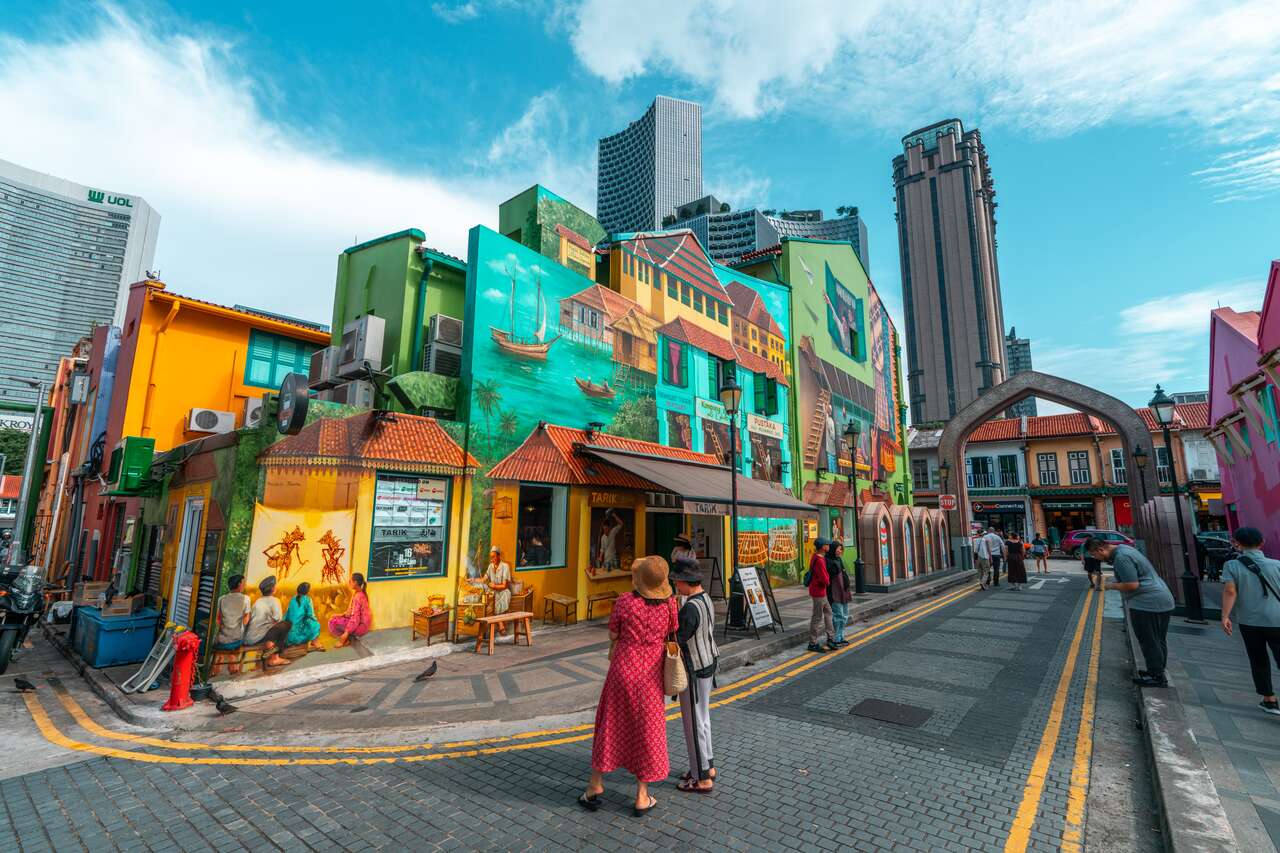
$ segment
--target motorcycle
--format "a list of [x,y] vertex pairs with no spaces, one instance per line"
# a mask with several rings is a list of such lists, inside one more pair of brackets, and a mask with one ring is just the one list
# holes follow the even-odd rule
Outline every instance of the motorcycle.
[[5,672],[17,647],[24,641],[32,626],[38,622],[44,609],[44,585],[36,565],[29,565],[16,571],[5,569],[0,576],[0,675]]

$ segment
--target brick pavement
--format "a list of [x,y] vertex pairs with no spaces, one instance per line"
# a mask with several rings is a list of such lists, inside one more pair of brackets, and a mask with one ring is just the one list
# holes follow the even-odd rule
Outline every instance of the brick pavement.
[[[813,657],[796,656],[775,687],[762,680],[713,712],[720,780],[712,797],[681,795],[669,784],[657,787],[658,809],[643,821],[629,816],[630,788],[618,773],[607,780],[606,808],[590,815],[572,804],[588,773],[589,738],[573,736],[452,757],[363,758],[335,764],[246,766],[224,753],[174,752],[139,744],[110,744],[152,760],[99,757],[0,781],[0,850],[260,850],[514,850],[559,848],[601,850],[989,850],[1002,848],[1016,813],[1085,597],[1082,579],[1036,591],[973,593],[796,675]],[[1054,850],[1060,845],[1088,653],[1086,634],[1028,849]],[[923,726],[911,728],[848,714],[848,708],[869,697],[910,704],[930,712]],[[105,744],[84,731],[42,690],[51,723],[70,738]],[[673,773],[680,771],[685,755],[677,721],[669,725]],[[269,753],[248,752],[247,758],[269,760]],[[1038,615],[1029,623],[1013,613]]]

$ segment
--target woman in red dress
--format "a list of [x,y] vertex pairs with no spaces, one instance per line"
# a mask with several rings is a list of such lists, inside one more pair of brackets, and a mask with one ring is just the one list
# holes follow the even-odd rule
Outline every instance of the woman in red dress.
[[668,583],[668,565],[662,557],[650,556],[635,560],[632,567],[634,591],[617,598],[609,622],[610,637],[614,642],[610,664],[596,714],[591,778],[578,804],[591,811],[598,809],[604,788],[602,775],[622,767],[638,779],[634,815],[643,816],[657,804],[647,791],[649,783],[665,779],[669,774],[663,682],[665,640],[678,626],[677,608]]

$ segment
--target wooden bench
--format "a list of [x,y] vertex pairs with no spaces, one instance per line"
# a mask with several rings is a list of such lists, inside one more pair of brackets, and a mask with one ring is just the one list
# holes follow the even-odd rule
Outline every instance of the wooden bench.
[[558,621],[556,617],[556,607],[564,608],[564,617],[563,624],[568,626],[570,613],[572,613],[574,622],[577,623],[577,597],[556,593],[549,593],[544,596],[544,608],[542,616],[543,626],[547,623],[548,610],[551,615],[551,621],[554,623]]
[[443,636],[447,643],[449,639],[450,608],[446,607],[435,612],[435,608],[428,606],[415,609],[413,613],[411,635],[411,642],[416,640],[417,636],[426,636],[429,646],[434,636],[438,634]]
[[590,594],[588,598],[586,618],[590,621],[593,617],[593,607],[597,604],[605,602],[611,602],[618,598],[618,591],[609,591]]
[[267,650],[264,643],[252,645],[241,645],[238,649],[228,650],[215,649],[210,667],[210,677],[218,674],[221,668],[226,668],[227,672],[231,674],[231,667],[236,666],[242,671],[252,668],[253,664],[257,664],[259,668],[266,670],[265,659]]
[[500,625],[513,624],[513,644],[519,645],[520,636],[524,636],[526,646],[531,646],[531,621],[534,614],[529,611],[511,611],[503,614],[481,617],[478,621],[479,628],[474,651],[478,653],[484,643],[486,632],[488,644],[488,654],[493,655],[496,631]]

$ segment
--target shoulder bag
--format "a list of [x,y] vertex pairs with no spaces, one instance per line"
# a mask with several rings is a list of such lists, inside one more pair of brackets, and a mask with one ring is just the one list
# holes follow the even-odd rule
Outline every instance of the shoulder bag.
[[1268,592],[1280,599],[1280,593],[1271,584],[1266,575],[1262,573],[1261,568],[1256,562],[1251,555],[1245,554],[1240,554],[1237,558],[1246,568],[1258,578],[1263,587],[1263,598],[1267,597]]
[[663,669],[663,687],[664,695],[673,696],[683,692],[688,686],[687,674],[685,670],[679,645],[672,633],[665,644],[665,651]]

